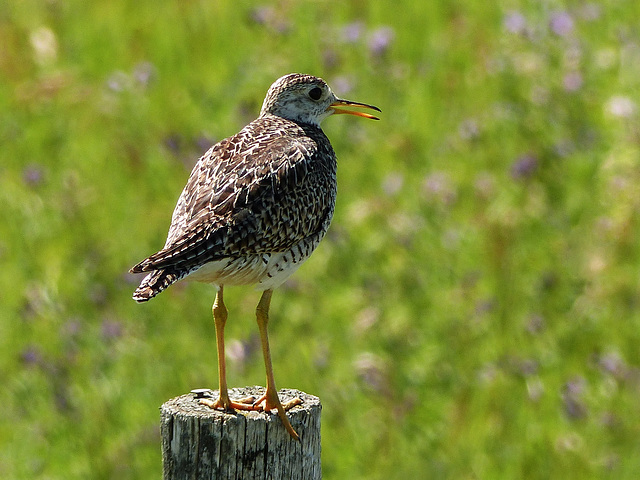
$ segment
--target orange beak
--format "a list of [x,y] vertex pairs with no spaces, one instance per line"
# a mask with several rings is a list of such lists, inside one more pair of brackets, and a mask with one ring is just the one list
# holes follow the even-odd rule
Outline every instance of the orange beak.
[[372,105],[344,100],[336,99],[336,101],[330,105],[329,109],[333,110],[333,114],[348,114],[362,117],[375,120],[379,120],[379,118],[370,114],[363,112],[344,109],[337,107],[343,107],[347,106],[350,107],[371,109],[380,112],[382,111],[379,108]]

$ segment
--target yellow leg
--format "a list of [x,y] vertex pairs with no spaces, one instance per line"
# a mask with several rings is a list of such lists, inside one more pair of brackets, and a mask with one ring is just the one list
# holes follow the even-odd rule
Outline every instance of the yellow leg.
[[[255,405],[264,402],[264,410],[269,411],[276,408],[283,424],[291,437],[297,440],[300,439],[291,425],[287,417],[283,406],[278,397],[273,372],[267,329],[269,317],[269,310],[272,293],[272,290],[265,290],[260,300],[256,309],[256,314],[259,330],[266,371],[266,377],[267,383],[266,388],[266,392],[263,397],[256,401]],[[294,405],[300,403],[300,400],[286,403],[289,408]]]
[[228,315],[223,299],[223,286],[219,287],[212,310],[215,324],[218,360],[219,388],[219,396],[217,400],[201,399],[200,403],[211,408],[230,410],[234,409],[243,410],[262,410],[269,411],[276,409],[287,431],[297,441],[299,437],[289,422],[285,412],[294,406],[302,403],[300,399],[296,398],[287,402],[283,406],[278,397],[274,378],[267,332],[269,310],[272,290],[265,290],[256,309],[257,321],[259,329],[266,370],[267,385],[265,394],[253,403],[248,399],[242,399],[238,401],[232,401],[229,397],[226,379],[226,365],[224,341],[224,329]]
[[223,286],[220,286],[216,296],[212,310],[214,319],[216,334],[218,361],[219,389],[219,396],[217,400],[203,399],[199,402],[212,408],[218,408],[226,410],[236,409],[249,410],[255,409],[251,403],[234,402],[229,397],[226,379],[226,364],[224,340],[224,328],[228,317],[228,313],[223,300]]

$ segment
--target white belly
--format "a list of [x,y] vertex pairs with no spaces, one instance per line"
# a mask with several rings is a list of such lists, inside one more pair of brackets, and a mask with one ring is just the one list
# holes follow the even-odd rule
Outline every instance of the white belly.
[[289,276],[293,274],[308,257],[302,258],[296,258],[294,262],[291,254],[277,253],[252,256],[235,259],[225,259],[207,263],[186,277],[195,281],[217,285],[248,285],[255,284],[257,289],[261,290],[274,289],[284,283]]
[[230,258],[209,262],[191,273],[186,277],[196,281],[213,284],[217,286],[224,285],[248,285],[255,284],[258,290],[275,289],[287,280],[309,257],[324,236],[324,232],[320,232],[315,235],[307,238],[293,247],[289,251],[264,254],[259,254],[236,258]]

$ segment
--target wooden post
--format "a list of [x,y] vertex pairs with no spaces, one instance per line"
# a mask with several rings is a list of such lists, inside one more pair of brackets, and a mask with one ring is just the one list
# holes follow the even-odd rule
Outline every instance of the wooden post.
[[[287,412],[290,422],[300,437],[300,441],[293,440],[285,429],[276,413],[249,411],[223,412],[198,403],[202,393],[189,393],[168,401],[161,406],[161,426],[164,480],[174,480],[191,479],[195,480],[214,479],[218,480],[237,479],[248,480],[285,479],[314,480],[321,479],[320,449],[320,422],[321,406],[319,398],[296,390],[283,389],[278,392],[282,402],[298,397],[303,403],[292,408]],[[230,397],[235,400],[249,396],[259,397],[265,392],[263,387],[230,388]],[[212,392],[213,398],[217,398],[217,392]]]

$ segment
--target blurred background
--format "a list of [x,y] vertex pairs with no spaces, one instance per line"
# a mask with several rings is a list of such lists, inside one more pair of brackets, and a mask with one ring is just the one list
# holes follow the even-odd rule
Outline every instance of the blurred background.
[[[127,274],[129,267],[163,246],[173,207],[196,160],[213,143],[232,134],[257,116],[268,86],[284,73],[301,72],[322,76],[340,97],[378,105],[383,111],[380,123],[343,116],[328,119],[323,126],[339,157],[339,194],[333,226],[315,254],[273,297],[270,331],[277,385],[318,395],[322,401],[323,470],[325,479],[461,478],[637,478],[640,471],[640,122],[640,3],[635,1],[395,1],[150,1],[9,0],[0,6],[0,476],[7,479],[145,479],[161,477],[159,405],[198,386],[218,388],[212,310],[214,288],[200,284],[177,284],[149,303],[139,306],[129,298],[140,278]],[[225,290],[230,316],[226,327],[230,386],[264,385],[264,370],[253,312],[260,294],[248,287]]]

